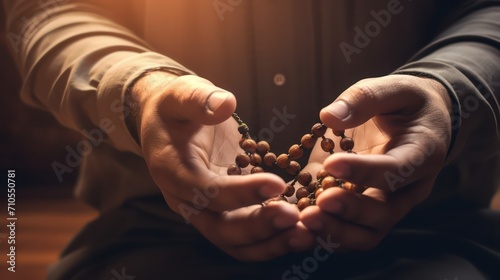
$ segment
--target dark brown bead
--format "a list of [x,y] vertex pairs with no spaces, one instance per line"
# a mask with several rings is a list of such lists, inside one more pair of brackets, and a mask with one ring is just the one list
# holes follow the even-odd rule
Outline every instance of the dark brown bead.
[[309,192],[312,193],[316,192],[317,188],[319,184],[317,181],[312,181],[314,182],[310,182],[307,186],[308,187],[306,187]]
[[243,143],[248,139],[243,137],[241,139],[240,137],[239,143],[239,147],[243,149]]
[[257,143],[252,139],[247,139],[241,144],[241,148],[247,153],[253,153],[255,152],[257,147]]
[[328,173],[326,170],[323,169],[321,170],[317,173],[316,178],[319,182],[320,181],[324,178],[330,175]]
[[293,185],[288,184],[286,188],[284,193],[283,194],[284,196],[289,197],[293,196],[295,192],[295,189]]
[[258,153],[262,156],[269,152],[270,150],[270,146],[268,142],[264,141],[261,141],[257,143],[257,153]]
[[235,162],[239,167],[243,168],[247,167],[250,163],[251,160],[249,155],[245,154],[246,153],[242,153],[237,155]]
[[304,152],[302,148],[297,144],[291,146],[288,152],[290,156],[290,158],[296,160],[301,158],[302,157]]
[[319,196],[324,190],[323,188],[318,188],[315,193],[315,198],[318,198]]
[[264,157],[264,162],[267,166],[271,167],[276,163],[277,159],[275,154],[270,152],[268,153],[266,153]]
[[227,172],[228,175],[241,175],[242,173],[242,172],[241,168],[234,164],[233,164],[229,166]]
[[277,165],[281,168],[287,168],[290,163],[290,160],[287,154],[281,154],[276,160]]
[[251,159],[250,164],[254,166],[260,166],[262,163],[262,158],[259,154],[255,153],[251,155],[250,158]]
[[263,173],[264,171],[264,169],[258,166],[256,166],[252,168],[251,171],[252,174],[259,173]]
[[304,148],[309,149],[313,148],[316,143],[317,139],[317,138],[312,135],[314,134],[305,134],[301,139],[301,143]]
[[312,176],[309,172],[305,171],[303,171],[299,173],[297,177],[297,181],[303,186],[307,186],[312,180]]
[[296,197],[299,201],[302,198],[309,196],[310,192],[304,187],[300,187],[302,188],[297,189],[296,193]]
[[286,172],[290,174],[291,175],[297,175],[300,171],[301,167],[299,163],[295,161],[291,161],[287,167],[286,168]]
[[312,127],[311,132],[313,134],[317,137],[323,137],[325,135],[327,128],[325,125],[318,123]]
[[325,190],[332,187],[337,186],[338,186],[338,183],[337,183],[335,178],[331,176],[326,176],[328,177],[323,178],[321,182],[321,187]]
[[336,136],[340,137],[344,136],[345,132],[345,130],[333,130],[333,134]]
[[305,197],[298,200],[300,201],[297,202],[297,206],[299,210],[300,211],[301,211],[310,206],[311,206],[311,200],[309,198]]
[[354,143],[353,139],[349,137],[346,137],[340,140],[340,145],[341,149],[345,151],[349,151],[353,149],[354,147]]
[[326,152],[333,152],[335,145],[332,139],[328,138],[323,138],[321,142],[321,148]]
[[363,193],[366,189],[366,187],[360,185],[354,184],[350,182],[344,182],[342,185],[342,186],[344,189],[358,193]]

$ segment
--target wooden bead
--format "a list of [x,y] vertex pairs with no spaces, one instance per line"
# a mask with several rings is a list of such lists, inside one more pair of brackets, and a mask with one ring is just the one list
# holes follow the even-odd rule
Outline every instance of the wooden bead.
[[306,188],[307,188],[307,190],[311,193],[315,193],[319,185],[319,184],[317,181],[313,181],[308,184]]
[[319,196],[324,190],[323,188],[318,188],[315,193],[315,198],[318,198]]
[[350,182],[344,182],[342,185],[342,186],[344,189],[358,193],[363,193],[366,189],[366,187],[360,185],[354,184]]
[[330,175],[328,173],[326,170],[323,169],[321,170],[317,173],[316,178],[319,182],[320,181],[324,178]]
[[249,155],[248,155],[244,153],[240,153],[242,154],[238,154],[235,161],[238,166],[242,168],[243,168],[247,167],[250,163],[251,160]]
[[305,197],[298,200],[300,201],[297,202],[297,206],[300,211],[301,211],[310,206],[311,206],[311,200],[309,198]]
[[276,155],[274,153],[268,152],[270,153],[266,153],[264,157],[264,162],[267,166],[271,167],[276,163],[277,159]]
[[250,164],[254,166],[260,166],[262,163],[262,158],[259,154],[255,153],[251,155],[250,158],[251,159]]
[[323,137],[325,135],[327,128],[325,125],[318,123],[312,127],[311,132],[313,134],[318,138]]
[[297,177],[297,181],[303,186],[306,186],[310,184],[312,180],[312,176],[309,172],[305,171],[303,171],[299,173]]
[[290,163],[290,160],[287,154],[281,154],[276,160],[277,165],[281,168],[287,168]]
[[340,145],[341,149],[345,151],[349,151],[353,149],[354,147],[354,143],[353,139],[349,137],[345,137],[340,140]]
[[268,142],[264,141],[261,141],[257,143],[257,148],[256,146],[257,153],[258,153],[262,156],[263,156],[270,151],[270,146]]
[[338,182],[336,180],[333,176],[327,176],[321,180],[321,187],[325,190],[332,187],[337,186],[338,186]]
[[333,152],[335,145],[332,139],[327,138],[323,138],[321,142],[321,148],[326,152]]
[[258,166],[254,166],[251,170],[251,174],[262,173],[264,172],[264,169]]
[[299,201],[301,198],[308,197],[310,193],[305,187],[300,187],[302,188],[297,189],[296,193],[296,197]]
[[340,137],[344,136],[345,132],[345,130],[333,130],[333,134],[336,136]]
[[253,153],[255,152],[257,147],[257,143],[252,139],[247,139],[241,144],[241,148],[247,153]]
[[299,172],[301,168],[300,164],[298,162],[294,161],[290,161],[289,165],[286,168],[286,172],[291,175],[297,175]]
[[293,185],[289,185],[289,183],[286,188],[284,193],[283,194],[284,196],[289,197],[293,196],[295,193],[295,189]]
[[243,149],[243,142],[247,140],[247,138],[242,137],[241,139],[240,137],[239,143],[239,147]]
[[242,172],[241,168],[234,164],[233,164],[229,166],[227,172],[228,175],[241,175],[242,173]]
[[291,146],[288,152],[290,156],[290,158],[295,160],[300,159],[303,155],[304,152],[302,148],[297,144],[295,144]]
[[317,138],[312,134],[305,134],[301,139],[301,144],[304,148],[309,149],[313,148],[317,140]]

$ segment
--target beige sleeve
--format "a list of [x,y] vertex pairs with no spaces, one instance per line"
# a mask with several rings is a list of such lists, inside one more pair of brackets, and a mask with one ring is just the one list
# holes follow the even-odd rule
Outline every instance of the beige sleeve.
[[118,149],[135,153],[141,155],[141,149],[129,133],[124,120],[129,111],[123,104],[124,93],[134,80],[148,70],[156,68],[170,69],[177,73],[191,73],[188,69],[166,56],[153,52],[147,44],[127,29],[107,18],[99,8],[85,3],[62,0],[47,0],[43,1],[25,0],[3,0],[6,18],[5,33],[23,80],[21,96],[26,103],[49,111],[64,125],[83,133],[97,128],[102,130],[106,136],[105,141],[109,141]]

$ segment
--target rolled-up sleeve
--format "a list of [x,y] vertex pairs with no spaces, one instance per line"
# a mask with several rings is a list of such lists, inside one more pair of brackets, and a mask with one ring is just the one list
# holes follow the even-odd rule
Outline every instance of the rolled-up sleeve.
[[431,77],[441,82],[447,89],[454,104],[452,118],[452,129],[453,133],[452,146],[449,152],[448,161],[453,160],[459,153],[473,159],[497,156],[500,150],[500,140],[499,136],[500,118],[499,100],[500,96],[500,1],[467,1],[456,14],[457,19],[432,42],[415,56],[411,62],[397,70],[396,73]]
[[141,155],[140,148],[128,130],[124,119],[129,111],[123,104],[125,93],[133,81],[149,70],[158,68],[169,69],[176,73],[193,73],[174,60],[153,51],[150,46],[129,30],[109,19],[100,8],[86,3],[63,0],[49,0],[45,2],[29,0],[3,0],[6,17],[5,33],[23,80],[21,96],[26,103],[49,111],[64,125],[83,133],[98,128],[106,133],[106,141],[110,141],[115,148]]

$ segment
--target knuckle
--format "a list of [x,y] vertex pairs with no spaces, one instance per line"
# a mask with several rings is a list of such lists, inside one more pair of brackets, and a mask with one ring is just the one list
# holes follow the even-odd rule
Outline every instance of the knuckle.
[[351,87],[349,92],[351,93],[350,96],[351,97],[353,102],[356,103],[361,99],[365,100],[369,103],[375,102],[377,100],[377,96],[375,91],[369,84],[368,80],[365,79],[358,82],[352,86]]

